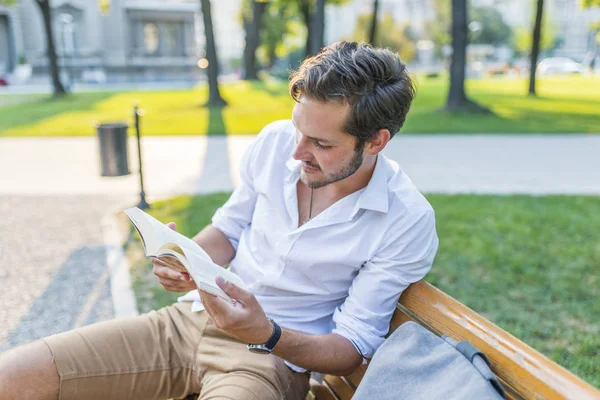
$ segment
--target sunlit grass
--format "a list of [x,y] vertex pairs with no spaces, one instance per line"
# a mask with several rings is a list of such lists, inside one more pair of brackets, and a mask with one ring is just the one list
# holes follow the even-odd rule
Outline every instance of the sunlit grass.
[[[274,120],[290,118],[294,102],[287,93],[287,82],[271,82],[267,83],[239,82],[221,85],[221,92],[230,105],[223,109],[208,109],[202,106],[207,101],[207,88],[203,85],[191,90],[111,93],[76,93],[58,101],[31,95],[30,101],[13,104],[0,97],[0,124],[0,136],[87,136],[95,134],[95,127],[98,123],[120,121],[132,123],[132,105],[138,103],[145,112],[142,121],[142,135],[191,135],[256,134],[263,127]],[[454,115],[438,112],[446,100],[448,85],[447,76],[428,79],[422,76],[417,76],[418,94],[403,130],[408,133],[600,133],[600,77],[566,77],[539,79],[538,84],[538,97],[527,97],[527,79],[492,78],[467,81],[467,94],[493,110],[494,115]]]

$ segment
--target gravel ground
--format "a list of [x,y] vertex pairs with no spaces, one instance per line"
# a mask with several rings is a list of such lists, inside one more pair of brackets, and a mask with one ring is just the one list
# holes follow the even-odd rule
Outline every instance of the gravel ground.
[[110,282],[105,263],[105,252],[100,224],[100,219],[106,212],[114,210],[119,203],[118,198],[97,196],[56,196],[50,197],[0,196],[0,305],[0,351],[45,336],[88,324],[112,318],[114,314],[110,292]]

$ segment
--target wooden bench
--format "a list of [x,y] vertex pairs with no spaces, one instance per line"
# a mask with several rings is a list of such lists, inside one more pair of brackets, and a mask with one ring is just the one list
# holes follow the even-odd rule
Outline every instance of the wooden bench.
[[[433,286],[421,281],[410,286],[401,297],[391,322],[390,333],[404,322],[412,320],[438,335],[447,335],[458,341],[466,340],[485,353],[491,363],[491,368],[503,385],[509,399],[575,399],[579,400],[600,399],[600,391],[596,389],[516,338]],[[343,400],[351,398],[366,370],[366,365],[362,365],[352,376],[342,377],[325,375],[322,384],[314,383],[306,399],[327,400]]]

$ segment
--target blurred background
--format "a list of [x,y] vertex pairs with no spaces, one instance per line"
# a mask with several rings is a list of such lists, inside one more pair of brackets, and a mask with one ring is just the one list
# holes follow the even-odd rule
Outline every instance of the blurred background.
[[400,165],[435,208],[441,248],[427,280],[596,387],[600,387],[600,23],[600,0],[0,0],[0,309],[0,352],[40,337],[112,318],[134,315],[170,304],[178,297],[157,285],[139,242],[120,211],[137,203],[163,222],[175,221],[179,230],[190,237],[203,228],[238,183],[240,159],[257,133],[271,121],[290,118],[294,102],[287,92],[288,72],[326,45],[341,40],[363,41],[397,52],[409,68],[418,90],[404,127],[383,152]]
[[[447,70],[452,49],[451,16],[451,0],[325,0],[273,0],[269,1],[227,0],[210,3],[197,0],[147,0],[53,1],[21,0],[2,0],[13,7],[0,7],[0,74],[9,85],[39,85],[47,83],[51,72],[49,57],[56,57],[63,85],[145,82],[198,82],[206,79],[206,69],[209,64],[202,6],[210,13],[221,75],[225,79],[253,78],[259,70],[286,79],[288,68],[295,68],[306,55],[314,54],[322,45],[341,40],[367,41],[397,51],[413,72],[435,74]],[[499,75],[515,77],[527,75],[538,2],[513,0],[473,0],[468,2],[467,76],[477,78]],[[588,74],[597,68],[600,25],[600,11],[593,0],[546,0],[541,14],[542,26],[539,48],[539,74]],[[48,51],[47,29],[40,9],[51,14],[49,22],[53,37],[54,51]]]

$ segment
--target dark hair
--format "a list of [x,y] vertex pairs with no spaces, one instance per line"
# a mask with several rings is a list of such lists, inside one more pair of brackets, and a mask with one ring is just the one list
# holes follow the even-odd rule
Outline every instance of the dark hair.
[[302,95],[317,101],[336,101],[349,103],[351,110],[343,131],[358,137],[357,147],[375,136],[379,129],[388,129],[392,137],[398,132],[403,125],[415,94],[415,88],[404,63],[400,59],[398,55],[386,49],[374,48],[367,44],[342,41],[326,46],[316,55],[305,60],[297,71],[291,73],[289,88],[290,94],[297,102]]

